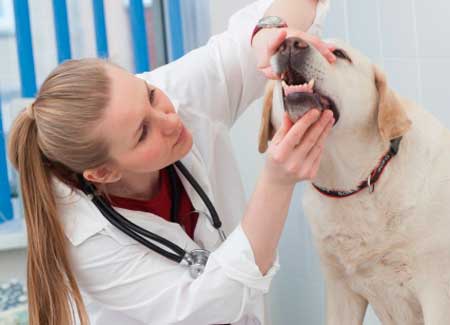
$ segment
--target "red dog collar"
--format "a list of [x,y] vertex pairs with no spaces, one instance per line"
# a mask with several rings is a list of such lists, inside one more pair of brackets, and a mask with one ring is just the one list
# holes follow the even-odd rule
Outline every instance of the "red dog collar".
[[344,191],[342,190],[331,190],[318,186],[313,183],[314,188],[324,195],[334,198],[344,198],[355,194],[361,191],[367,187],[369,188],[369,192],[372,193],[375,189],[375,183],[377,182],[388,163],[398,152],[401,139],[401,137],[391,140],[390,150],[385,154],[376,168],[374,168],[367,179],[361,182],[357,189]]

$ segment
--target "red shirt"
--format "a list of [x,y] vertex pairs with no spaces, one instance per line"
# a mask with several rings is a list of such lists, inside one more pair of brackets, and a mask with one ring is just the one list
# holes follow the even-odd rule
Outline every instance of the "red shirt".
[[[139,200],[114,196],[110,197],[113,205],[117,207],[132,210],[152,213],[166,220],[171,221],[171,205],[172,201],[169,174],[166,168],[160,171],[159,184],[159,191],[155,196],[148,200]],[[192,213],[194,208],[177,174],[176,179],[178,187],[180,190],[180,201],[179,214],[177,220],[179,224],[183,227],[188,235],[193,239],[194,235],[194,232],[198,217],[198,213]]]

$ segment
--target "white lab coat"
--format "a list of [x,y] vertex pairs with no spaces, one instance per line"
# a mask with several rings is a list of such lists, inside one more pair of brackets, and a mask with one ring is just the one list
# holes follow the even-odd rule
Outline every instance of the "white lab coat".
[[[228,237],[223,244],[217,232],[205,216],[200,213],[193,242],[178,224],[168,222],[153,214],[122,209],[117,210],[131,221],[177,244],[187,250],[202,248],[212,251],[204,272],[198,279],[192,279],[187,268],[179,265],[146,248],[118,230],[107,221],[84,194],[72,191],[58,180],[54,182],[58,208],[66,235],[69,240],[69,251],[74,271],[86,304],[92,325],[120,325],[165,324],[204,325],[229,323],[242,325],[265,324],[263,296],[268,292],[273,277],[279,267],[277,261],[264,277],[256,266],[250,243],[238,223],[244,214],[245,197],[229,136],[230,128],[239,116],[251,102],[262,95],[265,79],[257,69],[249,44],[251,33],[258,19],[262,16],[273,0],[261,0],[241,10],[231,18],[230,25],[226,32],[212,38],[206,46],[191,52],[181,59],[159,69],[139,75],[151,84],[158,86],[169,96],[186,126],[193,133],[194,145],[191,151],[182,161],[212,200],[223,222],[223,228]],[[178,174],[196,210],[208,211],[199,196],[183,176]],[[324,0],[319,4],[316,17],[312,30],[317,31],[329,0]]]

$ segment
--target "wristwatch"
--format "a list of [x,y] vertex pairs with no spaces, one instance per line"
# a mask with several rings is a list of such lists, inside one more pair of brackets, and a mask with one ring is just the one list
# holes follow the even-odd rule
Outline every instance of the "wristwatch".
[[280,17],[276,16],[267,16],[260,19],[254,29],[252,34],[250,44],[252,44],[253,39],[256,34],[262,29],[267,28],[283,28],[288,27],[287,23]]

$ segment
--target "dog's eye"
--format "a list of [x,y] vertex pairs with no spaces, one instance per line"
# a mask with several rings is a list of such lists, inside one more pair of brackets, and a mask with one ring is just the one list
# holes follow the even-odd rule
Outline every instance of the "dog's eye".
[[351,63],[352,61],[349,56],[345,53],[346,52],[340,49],[335,49],[333,52],[334,55],[339,58],[347,60]]

